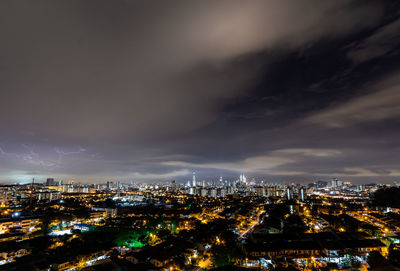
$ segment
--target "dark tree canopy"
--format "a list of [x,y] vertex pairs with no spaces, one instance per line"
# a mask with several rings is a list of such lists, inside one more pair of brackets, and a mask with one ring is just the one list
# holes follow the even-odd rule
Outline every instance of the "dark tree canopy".
[[383,207],[389,207],[400,208],[400,188],[398,187],[385,187],[387,188],[382,188],[377,190],[373,195],[372,200],[372,205]]

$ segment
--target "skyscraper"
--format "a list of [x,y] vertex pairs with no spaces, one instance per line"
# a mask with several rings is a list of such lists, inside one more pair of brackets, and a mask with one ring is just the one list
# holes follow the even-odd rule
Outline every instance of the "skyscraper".
[[193,173],[192,186],[195,187],[196,187],[196,176],[194,171]]
[[51,186],[55,185],[55,182],[53,178],[47,178],[46,182],[46,186]]

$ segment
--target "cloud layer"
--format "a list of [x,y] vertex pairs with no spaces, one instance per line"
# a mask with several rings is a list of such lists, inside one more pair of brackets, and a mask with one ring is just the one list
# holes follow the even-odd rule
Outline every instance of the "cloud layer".
[[[221,175],[233,178],[241,171],[259,177],[282,180],[296,175],[306,179],[335,175],[363,177],[394,176],[397,169],[387,157],[380,165],[364,159],[365,153],[379,155],[389,149],[394,150],[398,128],[387,122],[398,119],[398,50],[396,6],[394,2],[341,0],[335,1],[306,0],[290,1],[173,1],[166,2],[110,1],[42,1],[4,1],[0,3],[0,35],[3,41],[0,45],[0,128],[0,174],[3,181],[10,182],[34,176],[48,176],[85,181],[101,181],[112,178],[124,180],[148,181],[185,180],[194,169],[206,179]],[[385,130],[385,136],[369,132],[377,126]]]

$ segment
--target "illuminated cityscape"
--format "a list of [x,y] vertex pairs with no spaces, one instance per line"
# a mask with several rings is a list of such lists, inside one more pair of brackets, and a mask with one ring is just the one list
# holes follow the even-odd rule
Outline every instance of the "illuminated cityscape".
[[[1,265],[10,269],[39,270],[96,270],[100,268],[111,270],[202,270],[228,266],[239,268],[277,270],[291,268],[295,270],[371,268],[377,265],[393,266],[399,264],[400,247],[400,210],[399,205],[400,187],[396,185],[373,184],[357,185],[336,179],[305,184],[274,184],[254,180],[249,182],[243,173],[234,181],[197,182],[193,173],[193,179],[186,184],[179,184],[174,181],[155,184],[108,182],[100,184],[83,184],[59,181],[49,178],[45,182],[22,185],[4,185],[0,187],[1,207],[0,238],[3,249]],[[397,199],[387,198],[395,193]]]
[[381,271],[400,271],[400,0],[395,0],[31,0],[0,0],[0,271],[202,271],[245,270],[294,271],[306,270]]

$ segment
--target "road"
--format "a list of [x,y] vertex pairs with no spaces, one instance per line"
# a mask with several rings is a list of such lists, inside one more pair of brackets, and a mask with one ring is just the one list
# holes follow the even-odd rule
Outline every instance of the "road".
[[257,217],[257,220],[251,225],[241,234],[240,235],[238,239],[240,240],[244,238],[245,237],[247,233],[251,232],[255,226],[259,224],[260,220],[261,213],[262,214],[266,211],[263,211],[259,213]]

